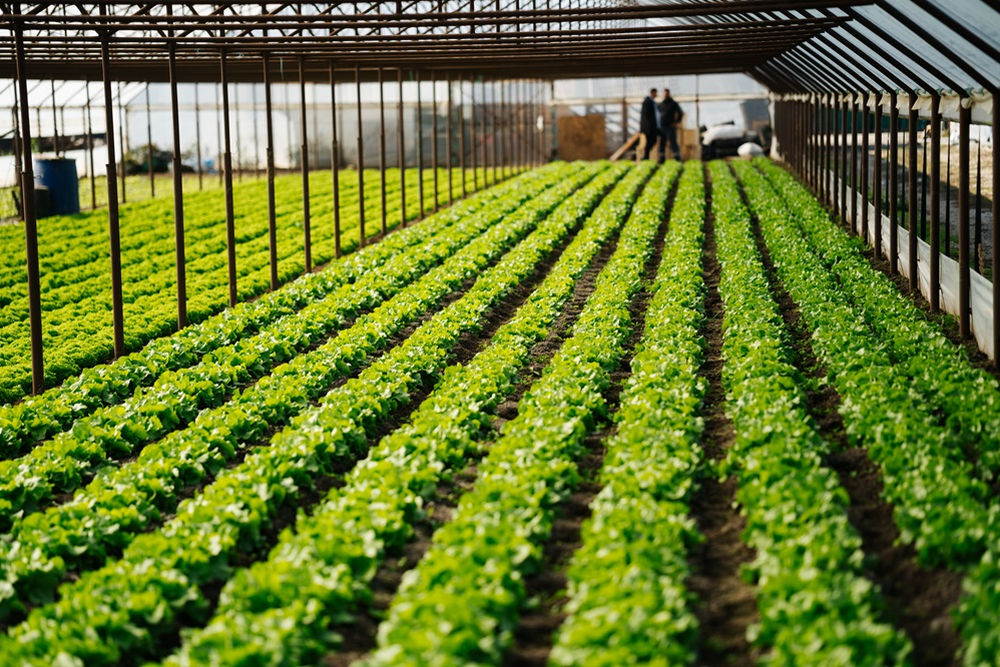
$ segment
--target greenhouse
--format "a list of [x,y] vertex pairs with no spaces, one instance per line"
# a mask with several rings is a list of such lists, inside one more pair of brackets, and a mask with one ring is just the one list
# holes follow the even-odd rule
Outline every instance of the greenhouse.
[[0,639],[0,665],[976,665],[1000,665],[1000,273],[995,132],[1000,121],[1000,6],[992,0],[441,0],[313,3],[0,2]]

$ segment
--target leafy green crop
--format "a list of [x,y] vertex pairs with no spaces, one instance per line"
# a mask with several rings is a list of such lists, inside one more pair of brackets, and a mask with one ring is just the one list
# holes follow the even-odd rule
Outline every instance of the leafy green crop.
[[[40,256],[42,280],[43,331],[45,338],[46,385],[51,386],[111,357],[110,278],[107,269],[106,212],[96,212],[47,219],[40,226]],[[122,207],[123,297],[125,304],[126,348],[136,350],[153,338],[171,333],[176,324],[171,198],[160,198]],[[219,191],[192,194],[185,197],[188,294],[189,321],[198,322],[227,306],[223,197]],[[23,260],[23,238],[17,229],[3,227],[0,231],[1,258],[0,279],[6,305],[0,312],[0,404],[23,397],[30,385],[29,342]],[[263,293],[269,287],[267,213],[262,181],[237,186],[237,269],[241,299]],[[283,283],[302,273],[301,191],[293,176],[278,180],[278,276]],[[332,216],[330,172],[314,172],[311,177],[311,204],[313,212],[313,254],[316,265],[334,257],[332,225],[322,223]],[[343,172],[344,194],[341,212],[345,249],[357,246],[359,207],[356,188],[348,172]],[[366,189],[365,211],[370,235],[379,224],[380,199]],[[408,218],[419,217],[415,178],[408,179]],[[394,226],[399,222],[399,196],[388,197],[389,222]],[[398,192],[398,172],[392,171],[387,184]],[[433,178],[433,172],[425,172],[425,182]],[[461,173],[455,171],[452,180],[460,179]]]
[[[589,177],[587,171],[566,167],[535,179],[522,179],[515,193],[504,188],[504,196],[486,211],[470,214],[421,246],[415,247],[324,301],[310,305],[301,312],[312,322],[321,321],[326,311],[375,305],[383,297],[396,293],[383,307],[363,316],[325,344],[275,369],[261,383],[238,394],[227,405],[201,412],[192,427],[172,432],[164,440],[143,450],[136,460],[100,476],[70,502],[55,506],[42,515],[31,514],[14,522],[13,530],[0,541],[0,573],[7,586],[0,588],[0,616],[21,611],[23,599],[42,600],[53,591],[67,568],[77,570],[100,564],[108,553],[122,549],[136,532],[150,526],[162,513],[173,511],[183,488],[202,481],[272,428],[286,423],[297,412],[328,389],[330,383],[357,369],[372,351],[382,348],[386,339],[455,287],[457,278],[442,280],[441,276],[462,276],[453,268],[482,253],[483,245],[492,243],[495,254],[504,248],[493,239],[481,237],[404,290],[401,278],[418,275],[483,232],[526,199],[541,192],[558,179],[563,193]],[[20,476],[16,498],[31,498],[53,490],[41,481],[44,466],[37,466]],[[64,469],[72,463],[53,454],[53,460]]]
[[[633,170],[601,203],[537,289],[513,317],[498,330],[488,347],[467,364],[447,368],[435,390],[413,415],[407,425],[385,438],[345,477],[344,486],[331,491],[324,502],[298,521],[294,532],[284,533],[268,559],[238,573],[224,588],[216,615],[205,628],[190,634],[174,664],[200,663],[233,664],[244,660],[293,665],[316,660],[334,641],[327,631],[329,623],[349,620],[357,604],[370,596],[370,583],[379,565],[412,535],[412,522],[421,517],[423,504],[439,482],[477,450],[476,440],[488,432],[489,412],[510,390],[519,370],[530,360],[530,347],[542,337],[572,292],[574,283],[606,240],[623,224],[622,203],[629,201],[652,168],[648,164]],[[589,204],[581,199],[577,205],[586,209]],[[375,500],[379,511],[371,511]]]
[[[58,601],[35,609],[0,642],[0,651],[25,664],[49,664],[59,653],[71,654],[87,664],[131,663],[156,656],[158,646],[182,624],[205,621],[209,608],[201,587],[228,579],[241,554],[255,551],[280,510],[302,489],[312,487],[318,475],[331,474],[357,459],[380,420],[410,400],[409,392],[446,365],[449,352],[463,332],[476,328],[486,312],[527,276],[587,214],[575,205],[580,198],[595,204],[607,188],[621,177],[625,168],[598,165],[589,169],[603,172],[560,207],[569,191],[555,187],[490,229],[474,254],[439,279],[455,284],[479,275],[472,288],[355,378],[327,394],[316,407],[305,410],[270,440],[270,445],[253,449],[239,465],[220,472],[212,484],[179,506],[175,517],[158,531],[138,536],[125,550],[121,558],[60,588]],[[537,229],[483,273],[489,258],[537,225]],[[389,316],[387,308],[375,312]]]
[[[600,274],[569,339],[563,343],[537,382],[533,383],[519,403],[517,417],[504,425],[503,437],[491,445],[486,457],[479,463],[475,487],[462,496],[452,519],[435,532],[432,545],[415,569],[407,574],[378,634],[378,648],[367,665],[497,664],[510,638],[525,596],[523,577],[538,567],[543,543],[551,528],[556,503],[572,489],[577,477],[576,462],[584,437],[607,407],[601,393],[610,383],[609,373],[619,364],[630,328],[629,302],[641,286],[644,261],[652,251],[652,240],[661,222],[668,188],[662,186],[645,189],[620,236],[616,250]],[[620,201],[616,215],[628,215],[629,203]]]
[[709,164],[713,182],[712,208],[715,215],[718,256],[722,268],[719,289],[725,308],[723,339],[723,382],[727,391],[726,408],[735,428],[735,440],[725,463],[738,480],[737,500],[746,519],[745,540],[757,553],[747,572],[754,581],[761,622],[752,631],[752,640],[769,650],[764,661],[781,665],[822,664],[879,665],[905,663],[912,648],[904,635],[878,619],[879,595],[862,571],[861,539],[847,519],[847,496],[834,473],[821,458],[830,450],[806,412],[799,373],[789,360],[785,328],[751,232],[750,218],[728,166],[721,161]]
[[[704,284],[701,263],[705,201],[701,164],[694,162],[685,167],[669,217],[669,230],[645,319],[644,332],[633,359],[616,417],[617,432],[608,440],[600,478],[604,487],[591,503],[592,516],[582,527],[582,546],[576,551],[568,569],[568,614],[555,639],[550,662],[557,665],[616,665],[685,664],[693,663],[697,624],[684,583],[688,575],[688,547],[700,540],[688,506],[701,456],[699,441],[704,424],[699,415],[705,385],[698,373],[703,354],[700,330],[704,319]],[[655,219],[660,201],[649,198],[650,210],[635,212]]]

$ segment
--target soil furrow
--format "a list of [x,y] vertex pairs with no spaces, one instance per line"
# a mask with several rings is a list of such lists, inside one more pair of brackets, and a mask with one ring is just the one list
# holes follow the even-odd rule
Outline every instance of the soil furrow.
[[[601,489],[600,473],[605,453],[604,443],[616,430],[609,420],[584,439],[583,454],[578,462],[578,471],[581,481],[575,490],[558,506],[550,535],[543,548],[542,567],[538,573],[526,578],[525,583],[530,608],[524,610],[514,631],[514,640],[504,659],[504,665],[546,665],[556,632],[566,617],[563,609],[568,599],[565,593],[567,583],[566,570],[574,554],[582,544],[581,532],[583,524],[591,515],[590,504]],[[669,218],[679,179],[674,181],[666,202],[664,218],[654,237],[653,250],[643,267],[644,287],[633,296],[629,305],[632,331],[623,349],[624,353],[617,369],[611,373],[611,385],[603,392],[610,416],[617,412],[621,390],[630,373],[631,360],[643,332],[645,312],[652,294],[649,290],[662,256]],[[593,282],[606,260],[599,267],[591,266],[589,292],[593,292]],[[618,244],[614,241],[602,250],[601,257],[610,258]]]
[[[477,476],[476,459],[470,464],[441,482],[426,505],[426,519],[414,524],[415,537],[406,544],[401,553],[390,555],[378,570],[372,582],[372,602],[358,610],[356,622],[333,628],[342,638],[341,650],[326,657],[323,664],[345,667],[374,649],[378,624],[391,602],[405,572],[415,567],[430,546],[434,529],[450,519],[461,495],[472,488]],[[575,236],[573,233],[537,267],[531,276],[511,292],[486,316],[482,329],[463,333],[454,349],[452,363],[467,363],[486,346],[500,327],[512,318],[546,276]],[[559,318],[549,330],[549,338],[532,348],[532,362],[521,374],[515,389],[498,408],[492,427],[493,433],[499,433],[501,424],[516,415],[516,404],[534,379],[528,379],[529,368],[539,375],[560,344],[539,348],[552,338],[560,341],[582,308],[582,301],[575,313],[567,316],[571,303],[567,304]]]
[[[757,653],[747,639],[747,627],[758,621],[759,617],[753,590],[740,576],[741,566],[754,558],[754,551],[740,539],[746,523],[735,505],[736,479],[731,476],[721,481],[716,477],[710,463],[692,500],[692,514],[705,540],[689,557],[693,572],[686,585],[699,599],[694,611],[699,623],[699,665],[751,665],[756,663]],[[717,259],[714,222],[711,206],[711,182],[706,169],[706,212],[703,263],[706,289],[705,360],[700,371],[709,386],[702,406],[705,423],[702,446],[710,462],[722,460],[733,443],[735,434],[733,424],[724,411],[725,390],[722,384],[722,352],[724,307],[718,289],[721,268]]]
[[[841,399],[836,389],[826,380],[827,370],[812,349],[810,333],[797,306],[778,278],[756,216],[751,215],[753,233],[786,328],[791,336],[792,361],[805,378],[804,389],[807,411],[815,422],[823,438],[834,446],[826,464],[836,472],[849,497],[848,518],[862,539],[862,548],[869,560],[865,573],[881,590],[889,619],[904,631],[913,643],[915,664],[928,667],[954,665],[960,641],[951,621],[950,610],[961,595],[961,576],[946,570],[928,570],[918,565],[913,547],[898,543],[899,532],[893,517],[893,508],[881,498],[883,483],[881,473],[864,448],[850,445],[839,409]],[[746,205],[746,195],[740,188]]]

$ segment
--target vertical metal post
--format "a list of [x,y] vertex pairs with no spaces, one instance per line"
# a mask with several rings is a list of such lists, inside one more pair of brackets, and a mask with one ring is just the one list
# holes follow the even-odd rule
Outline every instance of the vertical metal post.
[[971,115],[970,99],[966,98],[960,101],[959,112],[959,191],[958,195],[959,277],[959,334],[965,340],[971,335],[970,308],[970,261],[969,214],[970,210],[969,193],[969,175],[970,161],[969,138]]
[[841,225],[846,227],[847,223],[847,216],[848,204],[847,200],[848,164],[848,120],[850,109],[848,99],[842,98],[840,108],[840,191],[839,196]]
[[490,135],[491,143],[490,150],[491,154],[492,176],[492,182],[496,183],[498,179],[498,148],[497,117],[498,113],[497,98],[497,85],[495,80],[491,82],[491,105],[490,103],[491,114]]
[[918,250],[917,173],[917,135],[918,111],[915,106],[917,99],[916,95],[910,95],[909,99],[908,120],[908,138],[909,150],[907,155],[908,159],[908,198],[907,202],[908,216],[908,235],[909,287],[911,291],[916,292],[918,288]]
[[417,117],[416,128],[417,134],[416,139],[417,165],[418,197],[420,202],[418,218],[423,218],[425,209],[424,187],[423,168],[424,170],[423,139],[422,89],[420,77],[420,69],[414,71],[417,96],[417,102],[416,111]]
[[203,159],[202,155],[201,128],[200,119],[201,113],[199,97],[199,86],[196,81],[193,85],[194,91],[195,120],[196,142],[196,152],[198,183],[199,191],[203,190]]
[[89,175],[91,199],[91,210],[96,210],[96,182],[94,152],[93,129],[91,110],[91,99],[89,89],[89,79],[86,84],[86,95],[85,110],[87,130],[88,169]]
[[219,101],[221,98],[221,86],[216,97],[214,107],[215,113],[217,134],[216,138],[217,142],[217,146],[216,163],[220,185],[224,184],[224,170],[222,167],[222,126],[221,128],[222,121],[219,106]]
[[850,119],[851,137],[851,159],[850,176],[851,190],[850,194],[851,198],[850,203],[851,219],[850,228],[853,233],[857,235],[859,226],[858,223],[857,181],[858,177],[858,135],[857,131],[858,111],[858,107],[857,94],[851,93],[851,115]]
[[453,110],[452,87],[452,76],[450,70],[446,76],[447,93],[446,98],[447,111],[446,114],[446,166],[448,182],[448,204],[451,205],[454,199],[453,174]]
[[309,172],[308,123],[306,101],[305,74],[305,57],[300,55],[298,63],[299,69],[300,105],[300,167],[302,186],[304,259],[304,271],[309,274],[312,270],[311,231]]
[[239,94],[240,86],[237,82],[233,88],[235,117],[234,119],[236,159],[236,166],[235,171],[237,180],[241,181],[244,165],[242,158],[241,142],[240,119],[240,107]]
[[476,143],[476,105],[475,82],[474,78],[470,75],[470,93],[471,97],[470,118],[470,143],[473,179],[473,191],[479,190],[478,153]]
[[861,118],[862,124],[861,184],[862,200],[862,234],[865,244],[868,244],[869,226],[869,195],[868,191],[869,175],[869,136],[868,132],[869,122],[868,95],[867,90],[863,95],[862,100],[862,104],[864,111]]
[[874,139],[875,152],[874,163],[874,233],[875,237],[874,252],[876,257],[880,257],[882,253],[882,180],[881,176],[882,160],[882,105],[881,98],[877,93],[876,97]]
[[108,38],[106,37],[101,41],[102,71],[104,89],[108,159],[106,180],[108,192],[108,211],[111,271],[113,334],[114,355],[117,359],[125,354],[120,244],[118,199],[117,194],[117,178],[115,161],[113,97],[110,75],[110,60]]
[[271,85],[270,58],[268,52],[262,55],[265,99],[266,167],[268,211],[270,287],[272,291],[278,288],[277,255],[275,186],[274,143]]
[[381,224],[383,238],[387,231],[386,190],[386,143],[385,120],[384,93],[383,68],[379,65],[377,72],[379,91],[379,116],[380,120],[379,129],[379,160],[380,184]]
[[180,129],[176,67],[176,53],[175,44],[171,42],[168,49],[168,69],[170,90],[173,143],[172,169],[175,239],[175,259],[177,290],[177,314],[178,330],[186,326],[186,268],[183,196]]
[[897,262],[898,238],[898,199],[899,195],[898,188],[898,135],[899,131],[898,124],[899,117],[897,101],[897,95],[893,90],[890,94],[890,148],[889,195],[889,220],[890,224],[889,237],[889,272],[891,276],[898,272]]
[[223,48],[220,52],[220,78],[222,98],[223,140],[223,158],[226,223],[228,286],[229,305],[234,306],[237,301],[236,239],[235,238],[232,166],[230,127],[230,113],[228,92],[229,88],[226,57],[226,52]]
[[153,151],[151,135],[151,117],[149,87],[149,82],[145,87],[146,126],[147,132],[147,151],[148,173],[150,188],[150,197],[155,199],[155,183],[153,163]]
[[438,128],[439,112],[437,100],[437,85],[436,72],[432,70],[431,77],[432,99],[432,129],[431,133],[432,143],[432,164],[433,180],[434,202],[433,209],[436,213],[439,209],[439,176],[438,172],[439,158],[439,141]]
[[56,99],[55,93],[54,78],[50,76],[50,94],[53,123],[53,152],[58,157],[60,153],[59,130],[58,123]]
[[331,94],[331,168],[333,192],[333,210],[335,253],[336,258],[341,257],[341,231],[340,208],[339,179],[339,171],[340,167],[338,137],[338,129],[336,105],[335,63],[332,59],[329,63],[329,78]]
[[994,368],[1000,367],[1000,226],[998,226],[1000,219],[1000,170],[995,166],[1000,164],[1000,105],[994,101],[992,108],[992,164],[991,231],[991,263],[993,346],[994,359],[993,364]]
[[403,69],[399,67],[397,81],[398,85],[397,158],[399,172],[400,186],[400,227],[405,227],[407,222],[406,205],[406,189],[405,170],[406,166],[405,155],[404,126]]
[[458,80],[459,90],[459,107],[458,111],[459,125],[459,167],[461,171],[462,194],[464,198],[468,193],[466,175],[466,157],[465,152],[466,148],[465,135],[466,137],[465,128],[464,99],[465,95],[463,78],[460,76]]
[[481,162],[483,169],[483,178],[484,188],[488,183],[487,141],[487,103],[486,84],[485,79],[481,79],[482,111],[480,117],[482,142],[481,140]]
[[940,138],[941,123],[940,106],[940,95],[934,93],[931,100],[931,150],[929,242],[930,248],[930,304],[932,312],[937,313],[940,308],[940,170],[941,163]]
[[121,82],[118,82],[116,87],[117,91],[119,124],[118,128],[119,134],[120,156],[121,181],[120,194],[122,203],[127,203],[126,192],[126,171],[125,155],[127,148],[124,132],[125,116],[123,110],[123,106],[121,88]]
[[256,82],[251,85],[251,90],[253,118],[253,132],[254,154],[254,168],[255,178],[259,180],[262,174],[260,155],[259,125],[258,120],[257,99],[256,91],[257,89]]
[[360,64],[355,64],[356,96],[357,101],[356,110],[357,132],[356,140],[357,158],[357,167],[359,211],[359,246],[364,247],[366,242],[365,223],[365,202],[364,175],[364,152],[362,126],[361,83],[361,71]]
[[[40,280],[33,168],[32,143],[23,30],[21,21],[14,21],[16,51],[16,70],[19,102],[22,162],[20,181],[22,208],[25,225],[25,241],[28,297],[29,305],[29,325],[32,373],[32,393],[38,395],[44,390],[44,374],[42,320],[40,301]],[[20,13],[19,4],[13,8],[16,13]]]

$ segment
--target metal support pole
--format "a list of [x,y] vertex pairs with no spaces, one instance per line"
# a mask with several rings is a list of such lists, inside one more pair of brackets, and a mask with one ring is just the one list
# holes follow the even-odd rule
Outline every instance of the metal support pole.
[[263,53],[263,66],[265,101],[266,166],[268,213],[270,287],[273,291],[278,288],[277,255],[275,186],[274,146],[270,62],[269,54]]
[[195,120],[196,142],[196,148],[197,170],[199,191],[203,190],[203,166],[200,115],[199,86],[197,82],[193,84],[194,92]]
[[223,135],[223,158],[226,223],[228,286],[229,305],[234,306],[237,301],[236,245],[234,219],[234,207],[230,123],[230,113],[228,92],[229,88],[226,57],[226,53],[223,49],[220,53],[220,76],[222,99]]
[[446,100],[447,107],[446,118],[446,165],[448,184],[448,203],[450,207],[454,200],[453,173],[453,110],[452,87],[452,74],[448,72],[446,78],[447,91]]
[[121,84],[119,81],[116,87],[117,91],[119,124],[118,128],[119,134],[120,156],[120,175],[121,181],[120,194],[122,203],[127,203],[126,190],[126,174],[125,153],[127,149],[124,132],[124,117],[121,89]]
[[899,195],[898,188],[898,136],[899,130],[898,126],[899,116],[897,102],[897,96],[895,92],[890,92],[890,133],[889,214],[890,227],[889,234],[889,272],[891,276],[898,272],[897,262],[898,240],[898,199]]
[[940,259],[941,255],[940,246],[940,170],[941,162],[940,139],[941,124],[940,103],[940,95],[934,94],[931,101],[931,150],[929,244],[930,248],[930,304],[932,312],[937,313],[940,309]]
[[857,200],[858,156],[857,126],[858,116],[858,104],[856,94],[851,94],[851,115],[850,119],[851,137],[851,163],[850,172],[851,194],[850,206],[851,216],[850,228],[854,234],[858,234],[858,204]]
[[172,169],[175,239],[175,259],[177,290],[177,314],[178,330],[187,324],[186,309],[186,266],[184,217],[180,130],[175,47],[171,42],[168,51],[168,68],[171,102],[171,111],[173,142]]
[[237,82],[233,88],[234,100],[233,106],[235,111],[234,125],[235,133],[236,165],[235,171],[237,180],[242,182],[242,176],[244,165],[242,158],[241,142],[240,119],[239,107],[240,109],[239,94],[240,86]]
[[120,244],[119,227],[119,216],[117,192],[117,178],[115,161],[113,97],[110,75],[110,60],[108,40],[106,36],[101,43],[102,66],[105,106],[108,162],[106,166],[107,171],[108,209],[111,273],[113,334],[114,355],[117,359],[125,354]]
[[60,154],[59,130],[58,123],[56,99],[55,93],[54,78],[50,76],[50,94],[53,123],[53,151],[57,158]]
[[254,154],[254,168],[255,178],[259,180],[262,176],[260,154],[259,126],[257,108],[257,97],[256,92],[257,88],[256,83],[251,84],[251,92],[253,116],[253,132]]
[[94,152],[93,129],[91,110],[91,99],[89,91],[89,81],[86,82],[86,107],[85,109],[87,132],[88,168],[90,184],[91,202],[91,210],[96,210],[96,182]]
[[908,156],[908,198],[907,202],[908,216],[908,251],[909,289],[915,293],[918,289],[918,222],[917,199],[917,133],[918,111],[915,106],[917,99],[916,95],[910,95],[909,99],[908,120],[908,141],[909,147]]
[[379,160],[380,182],[381,226],[383,238],[387,231],[386,192],[386,140],[385,123],[384,90],[383,70],[380,65],[377,69],[377,74],[379,90],[379,116],[380,120],[379,129]]
[[494,80],[491,84],[491,102],[490,106],[491,112],[490,135],[491,143],[490,147],[493,183],[496,183],[498,179],[498,148],[497,117],[498,113],[497,100],[497,85]]
[[338,129],[336,103],[335,63],[331,60],[329,64],[329,78],[331,94],[331,168],[333,192],[333,210],[335,255],[336,259],[341,256],[341,231],[340,208],[339,177],[340,162],[339,158]]
[[310,273],[312,268],[311,228],[309,174],[309,159],[307,111],[306,103],[305,60],[304,56],[299,57],[300,117],[300,136],[301,140],[300,151],[300,167],[302,186],[303,221],[304,261],[304,273]]
[[971,116],[971,109],[968,98],[961,100],[959,108],[959,187],[958,200],[959,272],[959,332],[962,339],[968,339],[971,334],[970,307],[970,296],[971,278],[970,274],[969,221],[970,204],[969,199],[969,173],[970,163],[969,136]]
[[361,87],[361,73],[360,64],[355,64],[356,83],[356,96],[357,102],[356,109],[357,131],[356,141],[357,157],[357,166],[359,213],[359,246],[363,248],[366,242],[365,225],[365,199],[364,176],[364,152],[362,126]]
[[434,202],[433,209],[436,213],[439,209],[439,176],[438,172],[439,158],[439,139],[438,130],[439,112],[437,100],[437,85],[436,72],[432,71],[431,76],[432,100],[432,129],[431,133],[432,143],[432,166],[433,180]]
[[147,134],[147,149],[148,175],[151,193],[150,197],[155,199],[155,181],[153,163],[153,151],[151,133],[151,112],[150,107],[149,84],[147,83],[145,87],[146,124]]
[[459,90],[459,107],[458,111],[459,123],[459,166],[461,173],[462,193],[463,197],[467,196],[466,164],[465,119],[464,108],[465,110],[464,99],[465,95],[464,86],[464,82],[460,75],[458,80]]
[[473,191],[479,190],[478,153],[476,143],[476,106],[475,83],[474,77],[470,76],[470,92],[471,98],[470,121],[470,149],[473,177]]
[[406,166],[405,153],[404,130],[403,73],[402,67],[397,70],[398,98],[397,159],[399,172],[400,186],[400,227],[405,227],[407,222],[406,205],[406,189],[405,170]]
[[869,194],[868,190],[869,176],[869,135],[868,130],[869,126],[868,91],[863,94],[862,101],[862,106],[864,110],[861,120],[862,122],[862,143],[861,166],[862,218],[862,234],[865,244],[868,244],[869,228]]
[[420,76],[420,69],[414,71],[414,75],[416,84],[417,100],[416,115],[417,113],[417,134],[416,139],[417,165],[418,196],[420,204],[418,218],[423,219],[425,208],[424,188],[423,169],[424,165],[423,150],[423,125],[422,102],[422,94]]
[[880,257],[882,253],[882,180],[881,176],[882,162],[882,106],[880,97],[876,95],[874,139],[875,152],[874,163],[874,233],[875,237],[874,250],[876,257]]
[[839,196],[841,225],[847,227],[847,212],[848,208],[847,195],[848,169],[848,119],[850,112],[849,104],[847,98],[842,98],[840,108],[840,189]]
[[487,104],[486,83],[484,78],[481,81],[482,107],[482,112],[480,116],[481,132],[482,139],[481,144],[481,162],[483,170],[483,181],[484,187],[488,184],[487,139]]
[[994,101],[992,108],[992,148],[993,154],[991,212],[991,267],[992,299],[993,307],[992,311],[994,368],[1000,367],[1000,228],[997,223],[1000,219],[1000,204],[997,199],[1000,195],[1000,170],[995,166],[1000,164],[1000,146],[998,142],[1000,131],[1000,105]]
[[[44,390],[44,373],[42,323],[40,300],[40,279],[33,167],[32,145],[25,54],[22,23],[15,20],[14,27],[16,50],[16,70],[20,118],[22,165],[20,181],[22,208],[25,225],[25,242],[28,298],[29,304],[29,324],[32,376],[32,393],[38,395]],[[14,11],[19,12],[19,8],[15,6]]]
[[216,96],[215,105],[215,109],[217,136],[217,146],[216,163],[220,185],[224,185],[224,169],[222,166],[223,159],[222,152],[222,121],[219,106],[219,101],[221,98],[221,86]]

